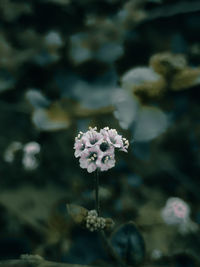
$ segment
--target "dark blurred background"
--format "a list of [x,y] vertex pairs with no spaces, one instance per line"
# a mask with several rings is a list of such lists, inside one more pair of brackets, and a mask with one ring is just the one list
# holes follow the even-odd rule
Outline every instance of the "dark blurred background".
[[[145,263],[154,266],[198,266],[200,241],[199,229],[200,219],[200,158],[199,154],[200,136],[200,108],[199,104],[200,74],[200,1],[155,0],[13,0],[0,0],[0,182],[0,260],[17,258],[22,254],[38,254],[48,260],[63,262],[85,264],[102,264],[112,262],[104,249],[96,233],[92,233],[74,224],[66,211],[66,203],[73,203],[94,210],[94,175],[80,168],[78,160],[74,156],[74,138],[80,130],[85,131],[91,126],[116,128],[118,132],[130,141],[129,154],[118,152],[115,168],[100,174],[100,188],[101,210],[104,216],[113,218],[117,226],[129,221],[134,221],[144,239],[146,250]],[[175,196],[183,201],[189,211],[187,222],[170,224],[162,215],[167,200]]]

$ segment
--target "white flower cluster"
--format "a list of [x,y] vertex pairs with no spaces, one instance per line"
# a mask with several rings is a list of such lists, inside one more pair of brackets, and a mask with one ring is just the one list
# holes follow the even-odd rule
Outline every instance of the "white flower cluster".
[[86,218],[86,226],[91,232],[95,231],[102,230],[106,227],[106,220],[102,217],[98,217],[97,211],[95,210],[90,210],[92,211],[88,211],[88,214]]
[[119,135],[115,129],[109,129],[109,127],[105,127],[98,132],[96,127],[91,129],[91,126],[86,133],[80,132],[75,139],[74,150],[75,148],[75,157],[80,157],[79,161],[80,163],[80,167],[86,169],[89,173],[93,172],[97,169],[101,171],[106,171],[111,168],[115,166],[115,149],[117,148],[122,151],[127,152],[129,144],[128,140]]

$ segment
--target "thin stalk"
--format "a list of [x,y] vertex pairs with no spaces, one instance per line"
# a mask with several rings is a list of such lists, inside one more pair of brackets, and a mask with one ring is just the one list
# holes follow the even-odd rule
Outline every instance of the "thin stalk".
[[99,217],[100,214],[100,210],[99,195],[99,172],[97,169],[95,172],[95,208],[98,214]]
[[[106,248],[110,255],[115,261],[117,265],[117,266],[121,267],[125,267],[126,266],[123,262],[115,252],[111,245],[109,240],[107,238],[103,230],[101,232],[100,230],[100,235],[103,241]],[[99,172],[97,169],[95,172],[95,209],[97,212],[98,216],[100,216],[100,209],[99,192]]]

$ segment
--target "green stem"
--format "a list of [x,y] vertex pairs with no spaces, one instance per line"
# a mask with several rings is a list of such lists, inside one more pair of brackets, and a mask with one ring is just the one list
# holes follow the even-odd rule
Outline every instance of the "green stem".
[[[111,244],[107,238],[103,230],[101,232],[100,230],[100,235],[104,243],[104,244],[108,251],[110,255],[115,261],[117,265],[115,266],[124,267],[126,266],[120,258],[115,252]],[[95,208],[97,212],[98,216],[100,216],[100,211],[99,194],[99,170],[96,170],[95,173]]]
[[99,172],[100,171],[96,170],[95,175],[95,208],[98,214],[99,217],[100,214],[100,210],[99,195]]

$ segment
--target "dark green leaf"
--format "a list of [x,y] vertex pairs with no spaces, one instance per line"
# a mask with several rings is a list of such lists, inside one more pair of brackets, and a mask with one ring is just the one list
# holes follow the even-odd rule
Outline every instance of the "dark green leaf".
[[71,216],[75,223],[82,224],[85,219],[87,215],[88,210],[81,206],[76,205],[72,204],[67,204],[66,207],[67,205],[67,210],[70,216]]
[[131,265],[135,265],[140,263],[143,261],[145,254],[145,246],[143,238],[133,222],[129,222],[119,227],[113,234],[111,238],[111,243],[113,247],[114,250],[118,255],[126,264]]

